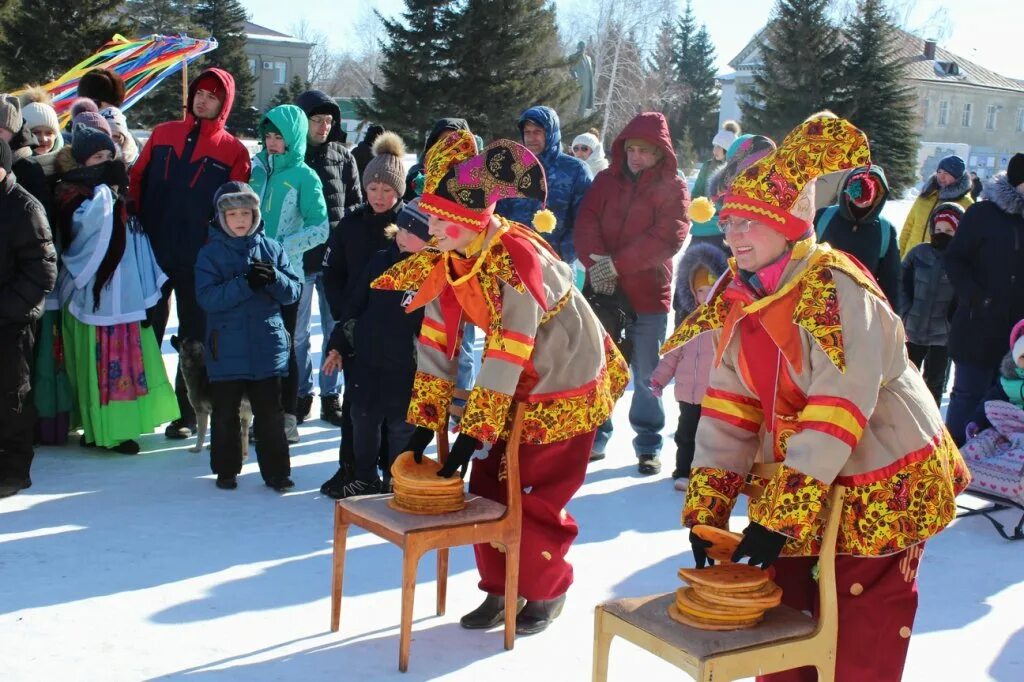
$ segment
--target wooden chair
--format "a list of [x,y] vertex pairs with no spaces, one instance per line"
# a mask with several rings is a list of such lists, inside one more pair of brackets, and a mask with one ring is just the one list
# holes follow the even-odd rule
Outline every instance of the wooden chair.
[[[467,507],[459,512],[440,515],[422,515],[405,513],[391,509],[387,503],[393,495],[377,495],[354,497],[338,501],[335,510],[332,593],[331,632],[339,630],[346,542],[349,525],[356,525],[397,545],[403,552],[402,602],[399,651],[399,670],[406,673],[409,662],[414,595],[418,563],[422,555],[431,550],[437,550],[437,616],[445,615],[449,547],[492,542],[504,548],[506,567],[505,596],[507,604],[515,605],[517,600],[522,523],[521,489],[518,453],[525,405],[513,405],[514,418],[505,453],[507,474],[507,506],[479,496],[467,495]],[[513,649],[517,615],[515,607],[505,611],[504,647],[507,651]],[[438,451],[442,463],[447,456],[447,431],[438,432]]]
[[[838,628],[835,565],[835,552],[845,490],[844,486],[834,484],[829,497],[827,518],[819,561],[818,593],[820,602],[818,620],[785,605],[769,610],[760,625],[748,630],[718,632],[701,630],[676,623],[667,614],[667,607],[675,601],[675,593],[606,602],[596,607],[593,673],[593,682],[605,682],[608,677],[609,650],[613,637],[620,636],[684,670],[693,678],[702,682],[733,680],[806,666],[815,666],[819,682],[834,681]],[[773,466],[756,467],[753,473],[767,478]],[[748,486],[745,491],[758,495],[760,490]]]

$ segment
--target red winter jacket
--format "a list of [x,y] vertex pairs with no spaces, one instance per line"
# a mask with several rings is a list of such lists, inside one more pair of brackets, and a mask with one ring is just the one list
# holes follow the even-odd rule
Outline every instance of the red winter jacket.
[[[673,258],[681,247],[689,229],[688,211],[690,196],[686,182],[676,174],[676,159],[665,117],[658,112],[639,113],[613,142],[611,167],[599,173],[582,201],[576,223],[574,241],[579,259],[588,269],[593,263],[591,255],[611,255],[619,277],[619,285],[637,313],[661,313],[670,311]],[[664,157],[657,165],[632,178],[626,165],[625,142],[629,139],[644,139],[663,150]]]

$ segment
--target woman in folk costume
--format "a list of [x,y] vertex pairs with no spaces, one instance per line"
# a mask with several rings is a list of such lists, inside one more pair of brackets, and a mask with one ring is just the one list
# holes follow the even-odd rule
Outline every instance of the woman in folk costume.
[[[407,419],[418,427],[407,448],[420,457],[436,431],[446,428],[464,322],[468,321],[486,332],[486,344],[481,369],[466,404],[459,434],[440,475],[449,477],[475,457],[469,491],[504,503],[503,461],[513,401],[527,403],[520,452],[523,516],[519,593],[525,604],[518,617],[517,632],[525,635],[543,630],[560,611],[574,574],[565,556],[579,529],[564,507],[583,482],[597,427],[608,417],[629,380],[627,366],[574,284],[572,271],[534,230],[494,214],[497,199],[523,197],[545,202],[546,180],[538,159],[524,147],[507,139],[494,142],[478,154],[472,134],[455,130],[440,139],[426,156],[426,181],[419,209],[428,215],[431,246],[395,266],[372,283],[378,290],[419,290],[406,312],[426,307],[418,345],[418,362]],[[488,595],[481,606],[461,619],[464,628],[490,628],[504,619],[505,556],[489,544],[475,546],[481,589]],[[550,224],[554,219],[543,210],[535,222]]]
[[[836,561],[839,620],[837,681],[900,681],[917,606],[916,575],[925,541],[948,525],[956,513],[955,496],[965,488],[970,476],[922,379],[908,359],[903,326],[875,282],[853,259],[814,240],[814,177],[870,162],[866,136],[846,121],[827,114],[815,116],[790,133],[779,148],[736,178],[725,196],[719,222],[734,256],[707,303],[686,318],[664,347],[665,352],[710,331],[716,338],[716,356],[696,438],[696,454],[682,518],[684,525],[707,524],[725,528],[746,476],[756,462],[781,463],[760,497],[749,504],[750,523],[732,560],[749,557],[752,564],[773,566],[786,603],[798,609],[817,610],[814,571],[823,523],[819,516],[832,484],[847,486]],[[758,677],[772,682],[817,679],[813,667]],[[697,566],[706,565],[706,543],[690,534]]]

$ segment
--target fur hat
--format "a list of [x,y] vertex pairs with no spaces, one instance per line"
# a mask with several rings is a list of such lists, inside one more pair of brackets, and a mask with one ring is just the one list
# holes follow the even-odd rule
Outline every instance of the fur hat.
[[9,174],[11,172],[13,163],[13,153],[8,143],[0,138],[0,167]]
[[729,149],[740,133],[740,125],[732,120],[724,122],[722,129],[713,138],[713,145],[728,151]]
[[398,214],[396,221],[397,227],[405,230],[413,234],[424,241],[429,241],[431,237],[428,230],[428,216],[419,209],[419,197],[406,204]]
[[253,234],[261,226],[260,198],[248,184],[240,181],[231,181],[222,185],[214,195],[214,205],[217,215],[218,225],[230,236],[236,236],[228,228],[225,216],[226,210],[237,209],[250,209],[253,214],[253,223],[247,236]]
[[1024,153],[1016,153],[1010,160],[1007,166],[1006,175],[1010,185],[1016,188],[1024,182]]
[[110,69],[94,69],[83,74],[79,81],[77,92],[79,96],[88,98],[98,103],[103,102],[119,108],[123,104],[125,97],[125,87],[123,79],[114,71]]
[[81,123],[75,123],[73,127],[71,153],[76,162],[83,164],[92,156],[100,151],[109,150],[113,156],[117,154],[116,146],[109,134]]
[[392,132],[384,132],[373,143],[373,149],[374,156],[365,168],[362,178],[364,188],[374,182],[382,182],[392,187],[400,198],[404,195],[406,188],[405,178],[406,172],[403,160],[405,153],[405,147],[403,142],[397,134]]
[[761,222],[784,235],[790,242],[802,239],[811,229],[815,213],[814,180],[820,175],[868,164],[871,160],[867,136],[849,122],[830,113],[820,113],[811,117],[788,134],[779,148],[742,172],[732,183],[724,198],[721,218],[735,216]]
[[53,107],[48,104],[37,102],[30,102],[23,107],[22,115],[30,130],[40,127],[48,128],[56,132],[60,132],[61,128],[57,114]]
[[966,165],[963,159],[956,155],[949,155],[940,160],[937,170],[941,170],[946,172],[951,175],[954,179],[960,179],[964,174],[966,169]]
[[2,94],[0,97],[0,127],[7,130],[12,133],[18,133],[24,125],[21,109],[21,103],[17,97],[9,94]]

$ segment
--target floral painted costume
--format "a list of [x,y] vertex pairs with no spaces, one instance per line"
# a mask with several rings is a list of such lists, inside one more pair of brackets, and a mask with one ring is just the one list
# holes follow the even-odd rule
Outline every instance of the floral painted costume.
[[[516,188],[529,186],[543,193],[543,170],[526,148],[502,139],[476,155],[472,137],[455,130],[436,144],[426,156],[427,182],[420,210],[479,230],[481,246],[467,256],[427,249],[411,255],[373,282],[375,289],[419,290],[406,311],[426,308],[418,346],[417,372],[408,414],[409,422],[435,431],[446,428],[464,322],[469,321],[486,333],[482,368],[468,398],[460,432],[484,443],[473,470],[469,491],[501,501],[504,487],[501,460],[510,425],[512,401],[527,404],[520,454],[524,511],[520,594],[529,600],[547,600],[565,593],[572,581],[572,567],[563,559],[579,529],[563,507],[582,483],[596,429],[609,415],[628,382],[628,368],[573,282],[572,268],[558,258],[540,235],[525,226],[499,218],[500,227],[486,239],[496,195],[515,196]],[[504,582],[504,559],[495,548],[484,545],[475,548],[483,591],[501,595]],[[484,175],[476,209],[450,198],[465,195],[451,188],[466,189]]]
[[[821,512],[832,484],[847,486],[837,548],[840,625],[836,680],[900,680],[917,604],[916,573],[924,541],[943,529],[955,517],[955,498],[971,478],[921,377],[907,357],[903,325],[872,277],[855,260],[816,242],[808,228],[813,212],[813,178],[818,174],[863,164],[869,159],[864,134],[842,119],[822,117],[809,120],[790,134],[777,150],[739,176],[724,199],[722,215],[758,220],[786,236],[791,245],[782,260],[752,275],[738,270],[734,259],[707,303],[684,320],[662,350],[667,352],[710,330],[715,334],[716,356],[697,434],[697,449],[682,519],[685,526],[703,523],[725,528],[746,477],[757,462],[782,464],[747,511],[752,522],[788,538],[775,568],[787,604],[800,609],[813,609],[812,557],[817,554],[824,521]],[[811,668],[758,677],[772,682],[816,679]]]

